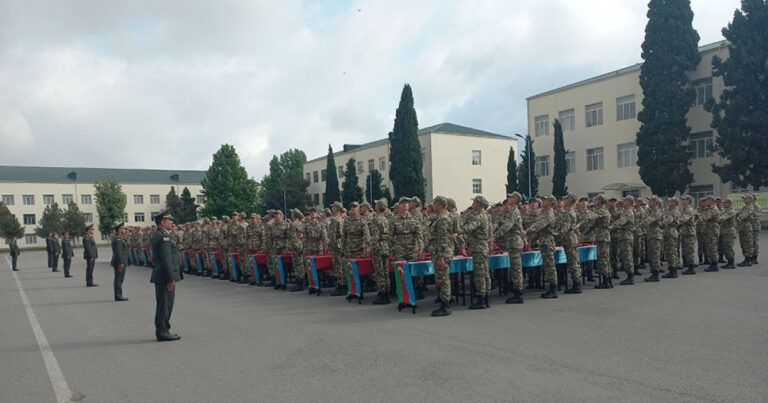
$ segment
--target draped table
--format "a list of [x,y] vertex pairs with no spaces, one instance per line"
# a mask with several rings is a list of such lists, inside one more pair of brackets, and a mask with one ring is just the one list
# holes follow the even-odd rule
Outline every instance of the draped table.
[[345,271],[348,289],[347,301],[349,302],[353,299],[357,299],[359,304],[361,304],[364,298],[364,294],[360,276],[373,274],[374,272],[373,260],[369,257],[364,257],[360,258],[352,258],[344,259]]
[[333,271],[333,260],[331,255],[315,255],[313,256],[304,256],[307,275],[307,282],[309,290],[309,294],[315,294],[319,296],[321,292],[321,283],[318,271]]

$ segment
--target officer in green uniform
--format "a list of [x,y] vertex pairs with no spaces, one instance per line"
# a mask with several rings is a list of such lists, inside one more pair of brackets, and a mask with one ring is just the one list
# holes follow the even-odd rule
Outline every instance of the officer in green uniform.
[[19,271],[18,267],[17,266],[17,259],[20,254],[20,249],[19,249],[16,236],[14,236],[11,241],[10,246],[10,252],[12,259],[12,270],[15,271]]
[[84,254],[83,256],[86,261],[86,287],[94,287],[99,285],[93,282],[93,274],[96,258],[98,258],[98,251],[93,235],[94,230],[92,225],[86,226],[86,233],[83,238]]
[[114,271],[114,278],[113,285],[115,301],[126,301],[129,299],[122,296],[122,286],[129,261],[128,256],[128,250],[125,238],[125,230],[124,223],[119,223],[115,228],[116,233],[111,242],[112,254],[111,264]]
[[155,217],[158,228],[151,237],[151,247],[155,257],[154,267],[151,276],[151,281],[155,286],[156,307],[155,320],[155,331],[157,341],[170,341],[179,340],[180,336],[170,333],[170,318],[172,313],[175,297],[175,282],[182,280],[178,259],[178,251],[172,241],[169,231],[173,224],[173,216],[166,210]]

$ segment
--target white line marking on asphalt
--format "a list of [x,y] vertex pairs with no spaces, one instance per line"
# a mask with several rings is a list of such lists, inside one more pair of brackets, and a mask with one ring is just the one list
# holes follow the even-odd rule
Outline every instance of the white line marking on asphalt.
[[[72,397],[71,391],[67,383],[44,333],[34,312],[18,277],[15,271],[11,271],[15,281],[21,298],[40,350],[58,403],[63,403],[70,402]],[[7,256],[4,257],[10,267],[11,263]]]

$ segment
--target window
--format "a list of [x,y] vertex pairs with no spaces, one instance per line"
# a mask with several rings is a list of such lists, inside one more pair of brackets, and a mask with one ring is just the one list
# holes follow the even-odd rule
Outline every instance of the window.
[[535,135],[536,137],[548,135],[549,133],[549,115],[543,115],[535,117]]
[[695,81],[693,84],[696,94],[696,98],[694,102],[694,106],[700,106],[705,104],[709,99],[713,98],[712,87],[712,77],[707,78]]
[[623,190],[622,193],[622,197],[632,196],[632,197],[636,199],[639,198],[639,189],[629,189],[627,190]]
[[370,172],[374,170],[375,168],[375,160],[371,159],[369,160],[368,161],[368,171]]
[[587,171],[602,170],[604,167],[604,151],[603,147],[597,147],[599,148],[587,149]]
[[135,213],[134,216],[134,221],[137,222],[144,222],[145,220],[145,216],[143,212],[141,213]]
[[549,176],[549,156],[535,157],[535,165],[534,170],[536,175],[540,177],[543,176]]
[[364,168],[363,161],[358,161],[357,164],[357,172],[360,173],[365,172]]
[[24,214],[23,217],[23,224],[26,225],[35,225],[36,223],[35,214]]
[[307,172],[305,176],[306,177],[306,181],[311,183],[311,173]]
[[385,157],[380,157],[379,160],[379,169],[381,172],[385,172],[386,170],[386,162]]
[[734,184],[736,183],[731,183],[731,193],[748,193],[752,190],[747,186],[741,187],[741,186]]
[[160,204],[160,196],[158,195],[150,195],[150,204]]
[[203,195],[197,195],[196,198],[196,203],[199,204],[204,204],[206,201],[206,197]]
[[89,223],[93,223],[93,214],[91,213],[83,213],[82,215],[85,222],[86,223],[91,224]]
[[482,179],[473,179],[472,182],[472,193],[475,194],[481,194],[482,192]]
[[134,204],[143,204],[144,202],[143,195],[135,195],[134,194],[133,199]]
[[73,201],[73,195],[71,194],[63,194],[62,197],[62,203],[63,205],[67,205],[71,202]]
[[337,177],[339,178],[343,177],[344,173],[344,169],[343,166],[339,166],[338,169],[338,173]]
[[319,205],[320,200],[318,192],[317,194],[316,192],[313,196],[314,205]]
[[125,212],[123,214],[123,222],[128,222],[128,214],[129,213]]
[[47,195],[43,195],[43,201],[44,205],[51,205],[55,202],[54,197],[54,195],[48,194]]
[[637,147],[635,143],[624,143],[617,146],[617,150],[618,168],[633,167],[637,165]]
[[81,204],[84,205],[88,205],[92,204],[92,196],[90,195],[85,194],[81,195]]
[[26,244],[36,244],[37,242],[37,236],[33,234],[25,234],[24,238]]
[[559,120],[561,124],[563,131],[571,131],[575,130],[575,110],[573,108],[559,112]]
[[319,181],[319,176],[318,171],[314,171],[313,174],[313,182],[316,183]]
[[34,199],[34,195],[22,195],[22,199],[23,205],[34,205],[35,203]]
[[321,181],[324,182],[326,181],[327,175],[327,171],[328,170],[325,169],[321,170]]
[[589,204],[594,203],[594,199],[599,195],[603,193],[600,192],[593,192],[588,194],[587,196]]
[[636,116],[635,95],[634,94],[618,98],[617,99],[617,121],[627,120],[630,119],[634,119]]
[[569,174],[575,173],[575,160],[576,162],[575,152],[567,152],[565,156],[566,168],[566,172]]
[[585,106],[586,116],[586,127],[598,126],[603,124],[603,106],[602,101],[598,103],[592,104]]
[[712,157],[713,153],[714,140],[712,131],[697,133],[692,134],[690,144],[693,153],[692,158],[696,159],[701,158],[705,158]]
[[473,166],[477,166],[481,165],[482,161],[482,155],[480,150],[473,150],[472,153],[472,164]]
[[713,194],[713,185],[700,185],[696,186],[689,186],[689,192],[694,198],[697,206],[700,200],[705,197]]
[[14,195],[2,195],[2,203],[7,206],[11,206],[14,205]]

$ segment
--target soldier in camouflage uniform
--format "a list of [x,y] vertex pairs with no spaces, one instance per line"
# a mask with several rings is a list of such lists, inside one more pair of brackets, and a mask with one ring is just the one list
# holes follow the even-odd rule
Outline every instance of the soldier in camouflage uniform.
[[698,206],[695,213],[695,226],[697,238],[697,243],[698,265],[709,265],[710,263],[706,252],[705,239],[705,227],[704,223],[702,219],[702,213],[704,209],[705,200],[701,199],[698,203]]
[[433,216],[435,217],[430,224],[428,248],[432,253],[432,259],[435,275],[435,281],[440,301],[440,307],[432,311],[431,316],[436,317],[447,316],[451,314],[451,306],[450,308],[451,295],[450,262],[453,256],[453,221],[450,215],[446,209],[447,201],[443,196],[438,196],[433,199]]
[[[618,244],[618,237],[616,233],[617,229],[612,224],[610,233],[611,235],[611,257],[612,279],[619,279],[618,272],[619,263]],[[611,215],[611,223],[615,222],[619,217],[621,213],[621,205],[618,203],[616,198],[610,198],[608,201],[607,208]]]
[[[410,200],[408,205],[409,207],[409,216],[418,223],[421,229],[420,230],[422,245],[425,245],[427,237],[427,232],[429,227],[428,219],[422,212],[422,205],[420,200],[417,196],[413,196]],[[414,277],[414,282],[415,292],[419,299],[423,298],[423,293],[426,289],[424,277]],[[420,259],[423,256],[419,256]]]
[[343,227],[344,223],[341,214],[343,206],[339,201],[333,203],[332,209],[333,215],[329,223],[329,236],[331,253],[333,257],[334,275],[336,282],[336,288],[331,294],[331,296],[343,296],[347,294],[346,285],[345,268],[343,258]]
[[680,212],[677,207],[678,203],[678,199],[674,197],[668,199],[668,207],[664,213],[662,220],[663,234],[663,247],[667,262],[669,272],[662,276],[665,278],[678,278],[677,271],[679,269],[678,248],[679,234],[678,230],[680,217]]
[[[254,265],[250,258],[250,254],[263,253],[264,248],[263,243],[263,228],[260,221],[260,216],[253,212],[250,217],[250,221],[245,230],[245,235],[247,250],[248,266]],[[250,284],[255,285],[257,279],[252,278]],[[251,272],[254,272],[253,267],[251,267]],[[259,270],[260,275],[264,270]]]
[[[634,233],[634,238],[633,253],[635,264],[635,275],[639,275],[638,269],[645,269],[646,251],[646,230],[644,225],[638,224]],[[642,199],[638,198],[635,202],[634,208],[635,220],[636,223],[641,223],[647,217],[648,212]]]
[[371,246],[371,238],[367,221],[360,214],[360,205],[356,202],[351,202],[349,211],[350,215],[345,221],[343,227],[343,232],[342,241],[344,252],[344,257],[348,259],[355,258],[366,257],[370,254]]
[[231,218],[227,215],[223,215],[219,229],[220,261],[220,278],[223,280],[230,280],[231,278],[228,255],[230,247],[230,239],[229,235],[231,224]]
[[292,258],[293,272],[296,284],[290,291],[294,292],[298,292],[303,290],[304,281],[306,280],[306,268],[303,261],[304,245],[304,224],[302,220],[304,217],[302,213],[297,209],[293,209],[291,212],[292,221],[290,225],[290,245]]
[[713,272],[719,271],[718,266],[718,242],[720,229],[719,228],[719,222],[720,212],[714,204],[714,198],[710,195],[704,198],[704,207],[701,213],[701,217],[704,227],[703,233],[705,238],[705,247],[707,256],[709,258],[710,266],[704,271]]
[[474,310],[479,309],[484,309],[489,307],[489,296],[491,288],[491,283],[490,272],[488,266],[489,242],[493,232],[493,228],[489,214],[485,210],[488,206],[488,201],[482,196],[476,196],[473,200],[471,208],[466,214],[461,225],[461,231],[465,235],[466,243],[470,255],[473,259],[473,274],[475,291],[474,302],[469,308]]
[[522,220],[518,205],[523,198],[517,191],[507,195],[505,208],[506,212],[499,225],[495,230],[495,238],[499,239],[503,239],[504,250],[508,252],[510,260],[510,287],[513,293],[512,297],[508,298],[505,302],[509,304],[519,304],[524,302],[523,289],[524,285],[523,280],[521,255],[524,247],[523,240],[523,229]]
[[454,244],[454,255],[458,255],[463,244],[463,238],[460,234],[460,216],[457,210],[455,200],[451,198],[447,198],[447,209],[452,220],[452,230],[455,235],[453,236]]
[[752,241],[752,254],[753,252],[751,263],[757,265],[758,263],[757,259],[759,252],[759,240],[760,224],[761,210],[759,205],[754,194],[750,194],[753,201],[751,205],[753,209],[752,222],[751,220],[753,238]]
[[[391,255],[395,261],[410,261],[415,260],[423,255],[424,243],[421,231],[422,231],[420,223],[412,217],[408,206],[410,199],[406,197],[401,197],[396,207],[397,211],[391,219],[389,232],[390,236],[389,245]],[[418,288],[415,292],[417,299],[423,299],[424,295]]]
[[554,255],[556,243],[554,237],[557,230],[555,216],[553,210],[556,200],[553,196],[543,197],[542,204],[542,208],[537,219],[531,226],[528,232],[534,232],[540,248],[542,257],[542,267],[544,274],[545,280],[549,285],[547,292],[541,294],[541,298],[549,299],[558,298],[557,291],[557,274]]
[[583,229],[585,225],[591,229],[588,234],[595,243],[597,250],[597,266],[600,277],[598,284],[594,287],[597,289],[608,289],[613,288],[612,279],[611,246],[611,214],[606,205],[606,200],[603,195],[599,195],[594,198],[595,207],[594,211],[589,211],[584,217],[582,224]]
[[[274,220],[269,233],[269,239],[271,240],[273,251],[272,249],[273,256],[290,254],[290,236],[291,224],[284,219],[283,211],[279,210],[274,210]],[[273,287],[277,289],[285,286],[278,285],[277,279],[275,279]]]
[[389,235],[390,221],[387,215],[388,211],[386,199],[381,199],[375,202],[375,209],[376,213],[372,218],[372,224],[369,228],[371,234],[372,254],[375,272],[374,275],[378,293],[376,298],[372,304],[380,305],[389,304],[390,283],[388,266],[389,246]]
[[734,262],[735,260],[734,245],[736,238],[736,212],[732,207],[732,202],[730,199],[726,199],[723,203],[723,210],[719,218],[720,228],[720,237],[722,245],[722,252],[724,255],[727,263],[721,268],[725,269],[735,269]]
[[[646,215],[639,224],[645,227],[646,247],[647,257],[650,265],[651,275],[644,280],[647,282],[659,282],[659,274],[661,267],[661,254],[663,235],[661,227],[664,215],[661,209],[661,202],[659,198],[655,196],[648,197],[649,208]],[[670,273],[675,269],[670,268]]]
[[194,227],[191,233],[192,239],[190,246],[190,250],[189,263],[195,275],[200,276],[205,267],[198,267],[197,260],[195,257],[197,251],[201,250],[204,242],[204,234],[202,229],[202,225],[198,222],[194,222]]
[[582,293],[582,289],[581,285],[582,279],[582,275],[578,252],[579,238],[579,226],[576,213],[573,208],[578,198],[573,194],[569,194],[563,200],[563,209],[559,216],[560,218],[557,228],[558,238],[566,253],[567,265],[567,269],[573,284],[571,288],[566,289],[565,294],[578,294]]
[[753,201],[751,195],[743,195],[742,198],[744,205],[736,215],[737,228],[738,230],[741,250],[744,256],[744,261],[739,263],[738,266],[743,267],[748,267],[752,265],[753,247],[752,243],[753,241],[752,227],[751,223],[754,210],[752,205]]
[[613,223],[617,240],[617,255],[624,269],[628,277],[619,284],[623,285],[634,285],[633,237],[634,225],[634,214],[633,210],[634,198],[631,196],[626,196],[623,201],[623,207],[617,209],[618,213],[616,219]]
[[682,206],[679,210],[679,233],[682,252],[682,264],[688,268],[681,274],[688,275],[695,274],[696,258],[695,249],[697,241],[696,236],[696,214],[691,205],[693,197],[689,195],[685,195],[680,198]]

